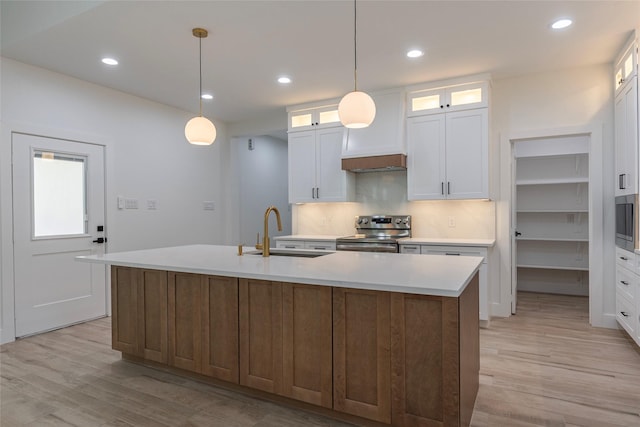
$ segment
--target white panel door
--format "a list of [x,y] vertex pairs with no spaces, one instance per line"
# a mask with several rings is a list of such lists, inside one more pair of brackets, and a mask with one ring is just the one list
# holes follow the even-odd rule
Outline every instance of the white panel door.
[[317,189],[316,198],[320,201],[325,202],[344,201],[346,192],[346,176],[347,172],[342,170],[341,163],[341,156],[344,131],[342,127],[316,130],[316,167]]
[[446,169],[447,181],[445,190],[449,199],[467,199],[488,198],[488,112],[486,108],[447,113],[446,120]]
[[288,139],[288,156],[289,178],[289,203],[302,203],[315,201],[315,189],[316,185],[315,170],[316,166],[315,145],[315,130],[310,131],[294,132],[289,134]]
[[13,164],[14,275],[16,331],[17,337],[38,333],[106,315],[106,270],[104,265],[75,262],[74,257],[81,255],[90,255],[104,252],[104,244],[93,241],[105,235],[96,229],[104,224],[104,146],[24,134],[12,133]]
[[408,200],[422,200],[445,199],[445,184],[446,179],[445,168],[445,114],[438,114],[409,118],[407,122],[407,186]]

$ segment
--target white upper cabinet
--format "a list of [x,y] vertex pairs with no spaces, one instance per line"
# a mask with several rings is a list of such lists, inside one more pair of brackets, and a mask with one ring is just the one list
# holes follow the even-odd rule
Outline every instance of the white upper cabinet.
[[439,87],[421,90],[410,91],[407,96],[407,115],[408,117],[445,112],[479,108],[488,106],[488,102],[489,88],[487,81],[478,82],[455,85],[456,86]]
[[288,110],[288,131],[291,132],[330,127],[342,126],[338,114],[338,103],[312,107],[292,107],[297,109]]
[[638,111],[638,103],[637,44],[633,37],[621,52],[615,64],[614,70],[615,80],[614,130],[615,134],[615,169],[616,173],[615,182],[615,196],[635,194],[639,192],[638,176],[638,155],[639,135],[638,126],[639,122]]
[[633,76],[637,76],[638,62],[638,48],[636,43],[632,42],[626,48],[616,63],[614,70],[614,87],[617,95],[626,85],[630,81]]
[[354,196],[354,184],[353,173],[341,170],[341,151],[343,136],[343,127],[330,128],[290,133],[288,139],[289,191],[289,203],[326,202],[343,202],[352,200]]
[[376,156],[394,154],[406,154],[406,148],[404,134],[404,119],[405,115],[404,104],[404,92],[400,90],[391,90],[371,94],[376,106],[376,115],[374,121],[369,127],[360,129],[346,129],[342,153],[342,158],[348,158],[368,156]]
[[482,108],[474,110],[461,111],[443,114],[409,118],[407,123],[408,143],[407,170],[408,200],[460,199],[484,199],[489,197],[488,184],[488,109]]
[[635,194],[638,192],[638,98],[637,77],[633,76],[629,81],[615,99],[614,115],[615,121],[615,157],[616,179],[615,196]]

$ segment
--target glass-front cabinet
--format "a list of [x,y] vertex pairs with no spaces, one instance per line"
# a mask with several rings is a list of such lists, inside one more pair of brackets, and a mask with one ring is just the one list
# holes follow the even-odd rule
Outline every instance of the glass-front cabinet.
[[636,43],[630,43],[630,44],[616,63],[614,70],[614,78],[615,76],[614,86],[616,94],[630,81],[631,77],[637,75],[638,59],[638,48]]
[[297,110],[288,111],[288,132],[298,131],[328,127],[341,126],[338,114],[338,103],[333,104]]
[[408,117],[439,113],[441,112],[463,110],[484,107],[488,107],[488,81],[477,82],[443,87],[439,87],[420,90],[410,91],[407,96],[407,115]]

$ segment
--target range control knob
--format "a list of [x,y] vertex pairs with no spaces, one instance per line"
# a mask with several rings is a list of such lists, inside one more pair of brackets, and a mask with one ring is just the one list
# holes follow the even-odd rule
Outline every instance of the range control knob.
[[370,221],[366,218],[362,218],[364,219],[361,219],[361,223],[364,224],[366,224]]
[[408,219],[404,219],[403,222],[405,225],[408,224]]
[[363,220],[362,218],[358,218],[356,222],[358,223],[356,224],[362,224]]
[[397,224],[399,224],[403,221],[399,218],[396,218],[395,223]]

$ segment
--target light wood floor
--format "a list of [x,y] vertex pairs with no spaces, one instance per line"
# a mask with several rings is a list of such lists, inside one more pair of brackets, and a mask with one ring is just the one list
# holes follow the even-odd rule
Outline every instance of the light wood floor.
[[[0,347],[0,423],[1,427],[20,426],[213,426],[240,427],[347,426],[338,422],[122,361],[118,352],[110,349],[110,320],[103,319],[24,339]],[[481,383],[472,422],[472,426],[640,426],[640,353],[620,331],[588,327],[587,298],[520,293],[518,315],[505,319],[494,319],[489,329],[481,331]]]

